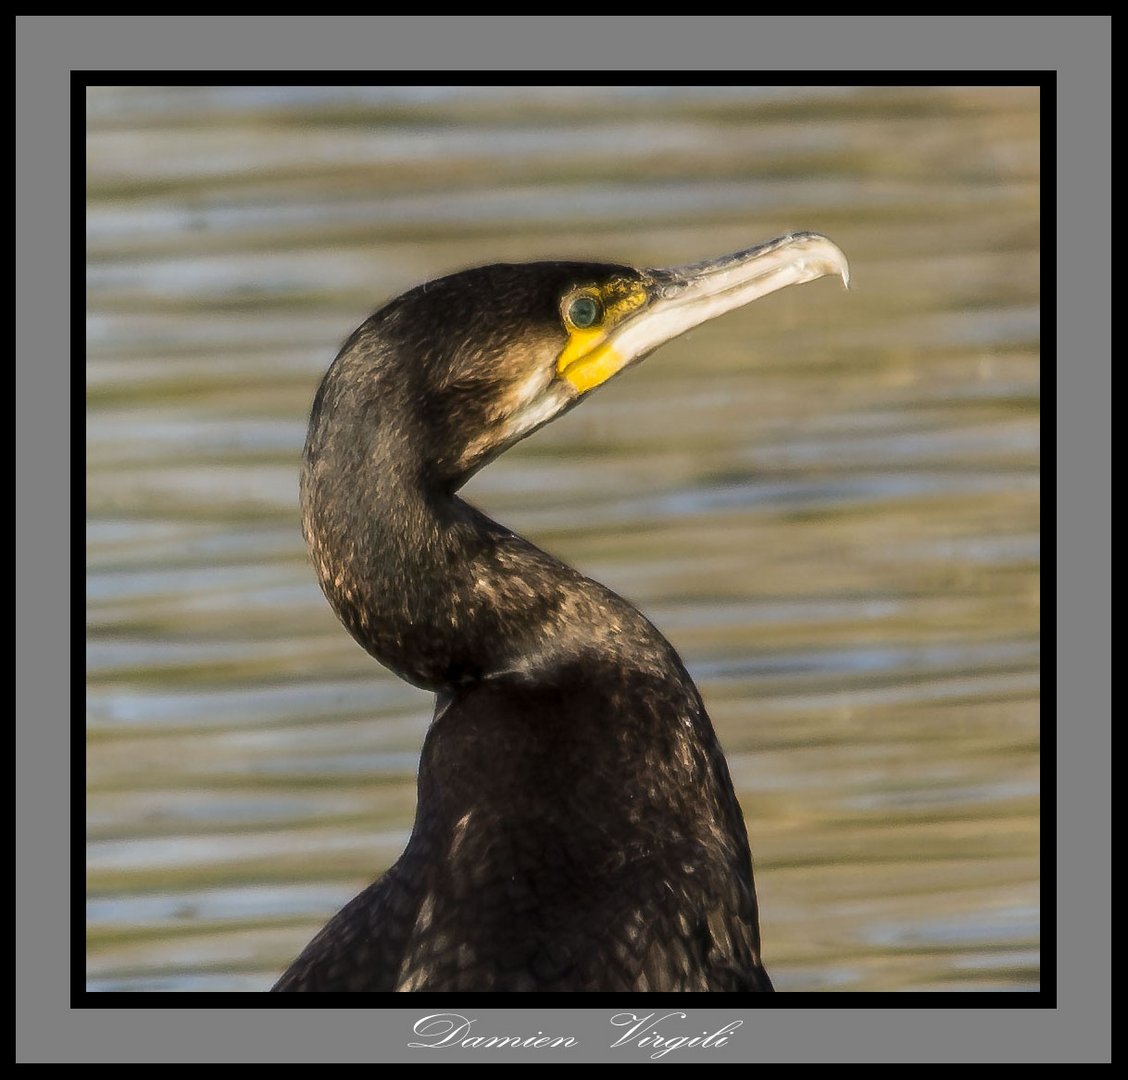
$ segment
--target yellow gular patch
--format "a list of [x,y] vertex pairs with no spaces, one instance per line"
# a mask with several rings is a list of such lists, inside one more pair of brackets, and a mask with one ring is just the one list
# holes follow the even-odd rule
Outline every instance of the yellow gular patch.
[[[562,307],[564,323],[569,333],[568,341],[557,360],[557,374],[570,383],[580,394],[600,385],[619,371],[631,358],[618,353],[609,339],[615,328],[625,319],[646,305],[648,293],[639,281],[615,280],[602,285],[578,290],[565,298]],[[597,297],[604,311],[601,321],[590,327],[576,327],[569,322],[566,314],[568,307],[579,296]]]

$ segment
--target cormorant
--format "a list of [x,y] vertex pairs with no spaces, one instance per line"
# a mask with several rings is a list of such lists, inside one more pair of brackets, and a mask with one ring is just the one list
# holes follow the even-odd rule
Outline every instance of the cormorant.
[[485,266],[426,283],[391,301],[354,331],[324,377],[312,408],[300,482],[304,534],[324,593],[346,628],[369,653],[404,679],[437,695],[420,762],[416,821],[405,852],[387,872],[334,916],[275,985],[274,991],[772,991],[762,960],[748,836],[726,763],[697,689],[673,647],[633,605],[493,521],[455,495],[468,478],[496,455],[580,402],[589,392],[689,328],[778,289],[848,269],[840,249],[818,233],[796,233],[722,258],[662,271],[577,261]]

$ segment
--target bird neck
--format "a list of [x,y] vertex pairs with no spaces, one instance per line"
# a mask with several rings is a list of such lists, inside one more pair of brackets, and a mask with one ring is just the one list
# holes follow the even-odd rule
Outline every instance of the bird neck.
[[323,590],[345,627],[368,652],[407,681],[430,690],[452,690],[505,673],[543,681],[561,666],[629,654],[633,662],[650,653],[673,653],[661,635],[626,601],[509,531],[451,493],[424,484],[415,470],[380,463],[374,455],[357,455],[347,469],[337,459],[329,468],[308,448],[302,483],[304,533]]

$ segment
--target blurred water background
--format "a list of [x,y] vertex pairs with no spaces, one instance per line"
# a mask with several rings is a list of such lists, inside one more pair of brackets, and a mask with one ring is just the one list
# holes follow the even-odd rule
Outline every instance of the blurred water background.
[[432,700],[379,668],[336,623],[307,566],[297,515],[297,472],[308,410],[321,375],[350,331],[385,299],[427,278],[483,262],[572,257],[668,266],[726,252],[799,228],[828,233],[851,258],[852,290],[828,280],[787,290],[692,332],[489,466],[464,493],[493,516],[632,599],[669,636],[699,682],[731,764],[754,848],[766,962],[780,991],[1032,991],[1039,982],[1039,100],[1036,88],[919,87],[266,87],[97,87],[88,90],[87,655],[88,988],[103,991],[265,991],[326,918],[399,855],[414,817],[415,770]]

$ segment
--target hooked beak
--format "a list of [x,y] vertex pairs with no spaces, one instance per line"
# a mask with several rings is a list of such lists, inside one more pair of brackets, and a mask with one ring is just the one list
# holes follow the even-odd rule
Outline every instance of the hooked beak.
[[582,394],[597,387],[625,368],[645,358],[659,346],[709,320],[790,285],[803,283],[828,275],[838,275],[847,286],[850,274],[845,256],[833,242],[820,234],[800,231],[739,252],[680,267],[646,271],[644,302],[602,333],[588,337],[581,348],[569,348],[559,357],[558,374]]

